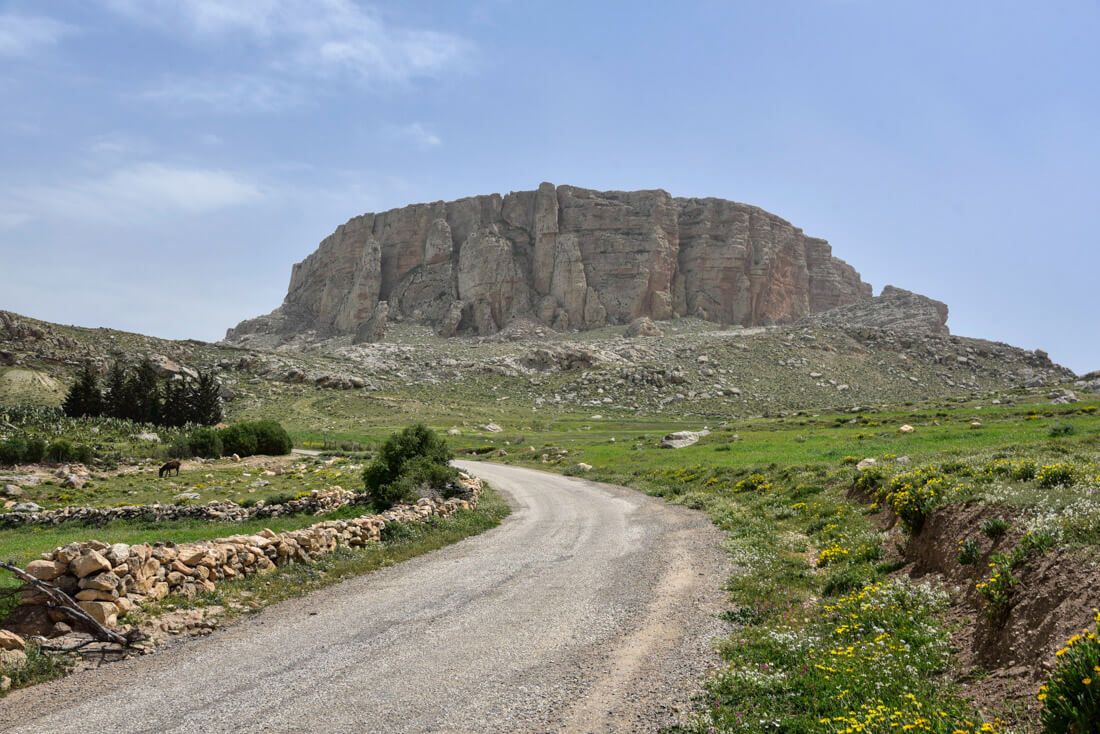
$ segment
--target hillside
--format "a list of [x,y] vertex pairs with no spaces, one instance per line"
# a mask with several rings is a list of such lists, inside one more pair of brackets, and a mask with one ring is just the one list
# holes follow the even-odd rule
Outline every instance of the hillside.
[[[1016,393],[1073,383],[1075,376],[1042,353],[960,336],[892,330],[865,319],[843,328],[809,320],[792,325],[754,328],[725,327],[693,318],[561,334],[533,323],[487,338],[443,339],[421,324],[394,324],[381,343],[355,344],[349,335],[320,340],[299,336],[256,336],[247,346],[164,340],[106,329],[90,329],[52,324],[4,312],[0,316],[0,383],[4,404],[30,403],[58,405],[72,373],[87,359],[104,372],[114,360],[134,361],[149,356],[164,376],[192,369],[214,369],[222,385],[229,415],[276,415],[294,426],[349,431],[380,420],[395,424],[430,410],[437,419],[499,421],[512,414],[550,418],[557,415],[676,416],[679,420],[736,418],[934,401],[955,396],[1013,400]],[[1100,389],[1099,383],[1079,381],[1082,388]],[[626,336],[639,331],[663,336]]]

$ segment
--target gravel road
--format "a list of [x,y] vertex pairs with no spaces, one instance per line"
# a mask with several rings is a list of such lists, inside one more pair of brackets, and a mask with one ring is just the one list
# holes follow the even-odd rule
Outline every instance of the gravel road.
[[406,562],[267,609],[211,635],[180,642],[155,655],[142,656],[15,693],[0,702],[0,731],[15,732],[618,732],[653,731],[676,720],[676,708],[686,708],[713,655],[710,641],[721,632],[722,585],[729,571],[720,534],[705,516],[623,488],[507,466],[459,462],[461,468],[483,477],[510,499],[514,512],[500,527]]

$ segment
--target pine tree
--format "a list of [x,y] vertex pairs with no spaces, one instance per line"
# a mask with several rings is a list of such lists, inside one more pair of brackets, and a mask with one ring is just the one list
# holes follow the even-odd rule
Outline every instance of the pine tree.
[[103,396],[99,384],[98,377],[92,367],[90,362],[85,362],[82,370],[67,395],[63,404],[63,410],[67,416],[76,417],[97,416],[102,414],[104,406]]
[[131,403],[127,387],[128,383],[128,376],[126,371],[120,363],[116,361],[113,365],[106,382],[104,398],[104,413],[114,418],[129,418],[129,407]]
[[161,422],[166,425],[173,426],[181,426],[193,420],[192,416],[193,410],[192,405],[194,391],[189,382],[185,380],[170,380],[164,384],[163,392],[164,396],[161,411]]
[[199,372],[193,394],[192,411],[192,421],[198,424],[207,425],[214,425],[222,420],[222,408],[220,392],[220,385],[212,372]]
[[127,382],[127,389],[130,399],[131,415],[126,416],[137,422],[152,423],[158,423],[161,417],[162,408],[157,374],[155,369],[149,360],[145,358]]

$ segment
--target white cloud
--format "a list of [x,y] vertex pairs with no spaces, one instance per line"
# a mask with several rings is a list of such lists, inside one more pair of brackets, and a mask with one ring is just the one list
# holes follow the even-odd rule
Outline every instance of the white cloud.
[[10,187],[4,192],[5,208],[0,211],[0,225],[14,226],[42,219],[98,221],[118,224],[159,219],[173,216],[206,214],[222,209],[252,204],[262,199],[264,194],[256,184],[224,170],[176,167],[155,163],[143,163],[118,169],[103,176],[65,184]]
[[303,93],[299,86],[266,77],[244,74],[206,78],[168,78],[141,95],[144,99],[170,105],[199,106],[225,112],[276,111],[300,104]]
[[104,0],[108,7],[138,22],[156,25],[173,32],[182,29],[191,36],[206,41],[217,41],[226,36],[244,36],[268,51],[268,62],[272,68],[288,73],[317,77],[329,77],[344,74],[360,80],[390,82],[403,82],[419,77],[430,77],[452,70],[466,60],[473,51],[473,43],[457,35],[438,31],[397,27],[382,19],[379,14],[350,0],[240,0],[232,4],[217,0]]
[[64,36],[74,30],[69,26],[47,17],[10,14],[0,14],[0,55],[25,56],[39,47],[55,45]]
[[440,137],[428,129],[421,122],[414,122],[406,125],[390,127],[386,131],[389,136],[395,139],[411,142],[420,149],[425,150],[441,146],[442,142]]

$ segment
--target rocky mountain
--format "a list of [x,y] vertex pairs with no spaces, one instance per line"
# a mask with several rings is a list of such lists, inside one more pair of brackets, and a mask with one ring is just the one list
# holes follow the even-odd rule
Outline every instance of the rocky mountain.
[[902,333],[929,334],[947,334],[948,305],[922,295],[888,285],[879,296],[807,316],[803,320],[804,324],[844,329],[868,327]]
[[827,241],[809,237],[785,220],[756,207],[715,198],[675,198],[664,191],[602,192],[544,183],[536,190],[417,205],[353,218],[324,240],[313,254],[294,266],[285,303],[271,314],[243,322],[227,332],[227,340],[238,341],[250,334],[354,334],[358,341],[375,341],[384,333],[387,320],[430,324],[441,336],[494,334],[516,319],[533,319],[558,331],[584,330],[646,317],[659,320],[688,315],[723,324],[750,326],[792,322],[806,316],[871,298],[871,288],[850,265],[833,256]]

